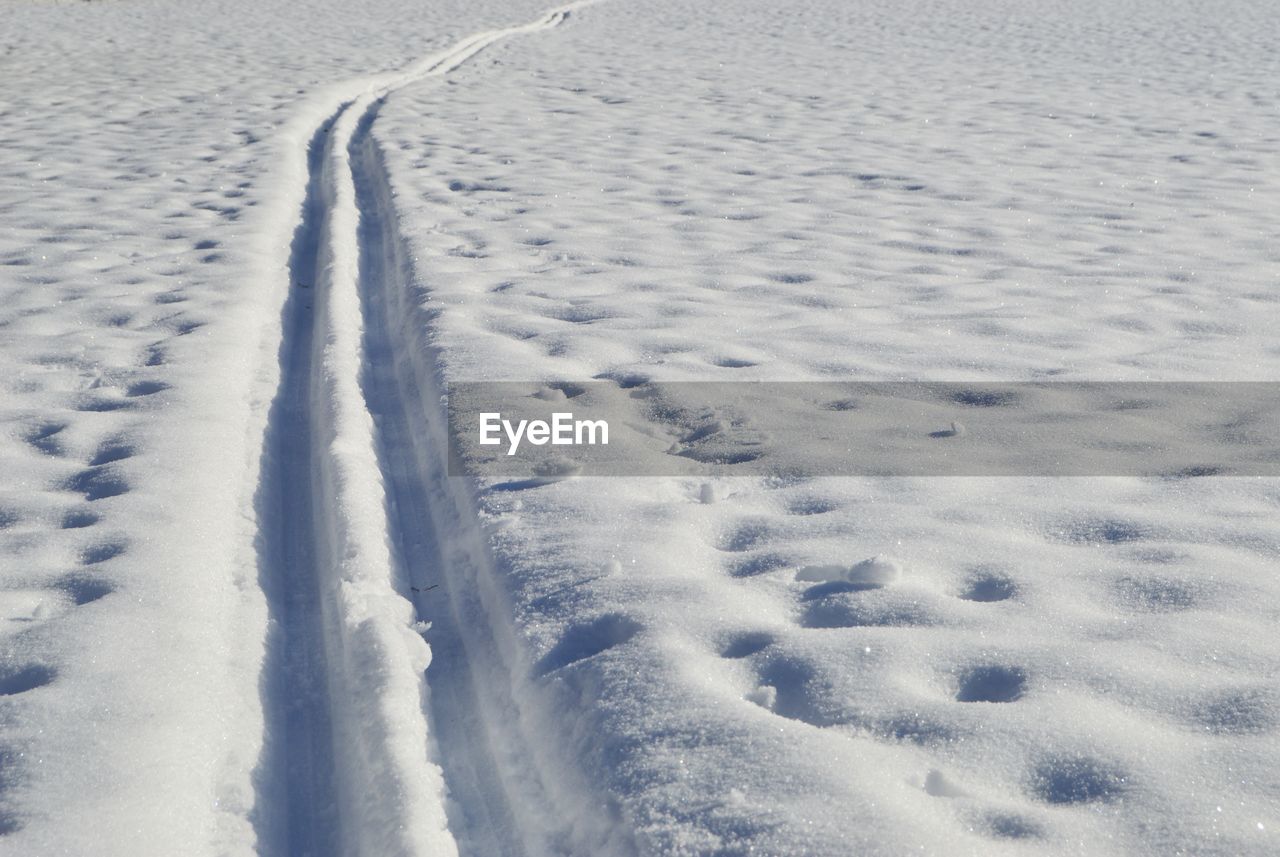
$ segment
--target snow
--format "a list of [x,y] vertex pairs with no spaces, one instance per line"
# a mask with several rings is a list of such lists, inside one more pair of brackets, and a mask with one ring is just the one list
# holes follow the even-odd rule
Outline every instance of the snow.
[[[902,564],[893,558],[885,555],[876,555],[846,567],[838,565],[806,566],[800,569],[796,576],[796,581],[826,583],[837,582],[857,587],[876,588],[895,583],[903,574]],[[799,514],[809,513],[810,509],[804,508]]]
[[[819,382],[1268,381],[1277,371],[1277,22],[1264,3],[1047,3],[611,0],[552,8],[536,1],[334,3],[9,0],[0,41],[0,291],[0,574],[0,853],[189,854],[1274,854],[1280,786],[1275,478],[807,476],[786,465],[785,407],[748,425],[699,404],[696,385],[663,417],[635,404],[647,382]],[[469,382],[513,381],[525,406],[625,408],[610,443],[640,443],[672,476],[601,476],[565,455],[531,474],[455,473],[445,404]],[[989,441],[1004,409],[952,403],[929,411],[918,441],[963,458]],[[1270,440],[1263,420],[1218,435],[1224,446]]]

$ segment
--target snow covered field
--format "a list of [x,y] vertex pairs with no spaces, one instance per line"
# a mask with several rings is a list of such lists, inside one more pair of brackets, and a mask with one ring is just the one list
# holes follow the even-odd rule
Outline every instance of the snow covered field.
[[[1267,2],[822,0],[606,0],[549,8],[544,0],[346,3],[0,0],[0,735],[0,854],[206,855],[1055,854],[1273,854],[1280,850],[1280,491],[1274,478],[814,478],[704,464],[687,476],[508,481],[450,476],[443,397],[456,382],[513,381],[566,405],[604,384],[626,394],[650,381],[1272,381],[1280,368],[1280,57],[1280,18]],[[694,424],[641,420],[626,430],[681,449],[737,428],[711,416]],[[1224,438],[1275,436],[1274,424],[1241,417]],[[999,409],[999,400],[957,400],[955,421]]]

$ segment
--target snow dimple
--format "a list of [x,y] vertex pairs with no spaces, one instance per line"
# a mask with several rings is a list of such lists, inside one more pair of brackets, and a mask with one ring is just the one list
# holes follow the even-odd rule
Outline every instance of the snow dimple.
[[1194,704],[1192,710],[1192,721],[1195,726],[1214,735],[1248,735],[1272,732],[1280,726],[1280,695],[1271,687],[1249,687],[1221,691],[1208,695]]
[[955,724],[942,719],[916,713],[910,713],[886,718],[868,723],[868,728],[874,733],[889,740],[909,742],[924,747],[950,744],[960,739],[961,733]]
[[56,670],[43,665],[34,664],[23,666],[8,666],[0,667],[0,696],[16,696],[44,686],[53,681],[56,676]]
[[731,577],[740,578],[752,577],[765,574],[795,565],[794,559],[784,554],[766,552],[731,561],[728,567],[728,572]]
[[1087,545],[1109,544],[1114,545],[1138,541],[1152,536],[1147,527],[1129,520],[1107,517],[1092,517],[1073,521],[1055,531],[1055,535],[1068,543]]
[[594,307],[588,304],[570,304],[563,306],[550,306],[544,309],[541,314],[547,318],[579,325],[585,325],[611,318],[616,317],[616,311],[608,308]]
[[30,429],[25,436],[27,443],[45,455],[58,456],[63,454],[63,449],[57,438],[58,434],[67,428],[67,424],[62,422],[43,422]]
[[999,571],[978,569],[966,581],[960,597],[965,600],[987,603],[1002,601],[1015,597],[1019,591],[1017,585],[1011,577]]
[[132,403],[117,396],[119,394],[107,393],[105,394],[83,396],[74,406],[76,410],[85,413],[108,413],[132,408]]
[[121,473],[113,469],[111,464],[84,469],[65,482],[68,489],[82,493],[87,501],[95,501],[122,495],[130,490],[130,483]]
[[123,540],[109,540],[90,546],[81,552],[81,565],[94,565],[106,562],[122,555],[127,551],[128,543]]
[[1016,393],[1010,390],[973,388],[955,392],[950,395],[949,399],[957,404],[971,407],[982,408],[1009,407],[1018,403],[1019,397]]
[[767,521],[761,520],[739,522],[724,533],[717,543],[717,549],[727,553],[740,553],[749,551],[767,541],[772,533],[772,527]]
[[642,373],[625,371],[610,371],[593,376],[594,380],[609,380],[615,382],[620,389],[634,389],[649,384],[652,380],[651,376]]
[[1126,575],[1117,579],[1112,588],[1118,603],[1126,609],[1147,612],[1168,612],[1193,609],[1203,600],[1207,586],[1202,583],[1155,575]]
[[450,191],[470,194],[483,192],[502,193],[510,193],[510,188],[500,184],[496,184],[486,181],[467,181],[456,179],[447,183]]
[[103,578],[80,574],[72,574],[64,577],[54,583],[54,588],[65,592],[77,606],[88,604],[98,600],[115,591],[115,586]]
[[139,381],[128,386],[126,390],[126,396],[133,398],[150,396],[160,392],[169,388],[169,384],[158,381]]
[[536,672],[542,676],[599,654],[629,641],[644,628],[639,622],[623,614],[611,613],[588,622],[571,626],[563,635],[557,644],[537,663]]
[[897,628],[927,627],[940,624],[941,620],[934,609],[919,598],[903,593],[869,593],[846,582],[834,582],[811,587],[803,597],[806,602],[799,621],[804,628],[827,629],[866,627]]
[[144,365],[148,367],[154,367],[164,365],[167,361],[165,348],[163,344],[157,343],[147,347],[145,352],[146,354]]
[[734,636],[721,652],[721,656],[728,659],[740,659],[749,657],[762,651],[774,643],[775,638],[773,634],[762,631],[749,631]]
[[98,466],[123,460],[133,456],[136,450],[135,446],[130,441],[119,438],[114,438],[99,445],[89,462],[90,466]]
[[821,727],[829,726],[838,721],[821,701],[821,682],[817,677],[817,671],[807,659],[793,656],[780,656],[771,660],[760,669],[758,674],[759,686],[747,696],[748,700],[782,717]]
[[1010,813],[991,813],[984,818],[982,822],[985,829],[993,836],[998,838],[1019,840],[1037,838],[1043,836],[1043,829],[1039,824],[1022,816]]
[[957,701],[969,703],[978,702],[1007,703],[1022,699],[1026,689],[1027,677],[1025,672],[1022,668],[997,665],[985,665],[972,668],[964,672],[960,677],[958,689],[955,697]]
[[679,439],[665,451],[669,454],[708,464],[721,465],[737,465],[759,460],[768,453],[769,435],[756,428],[749,416],[741,413],[720,413],[700,407],[689,408],[674,395],[669,397],[660,392],[649,406],[648,415],[651,419],[666,424]]
[[809,283],[815,279],[814,275],[808,273],[792,272],[780,272],[768,275],[769,279],[780,284],[797,285]]
[[819,497],[809,496],[801,496],[791,501],[787,506],[788,514],[799,516],[821,515],[834,511],[840,507],[836,502]]
[[1122,797],[1129,785],[1127,772],[1117,764],[1094,757],[1081,755],[1047,757],[1033,769],[1030,783],[1032,795],[1050,804],[1064,805],[1114,801]]
[[749,368],[758,365],[756,361],[740,358],[723,357],[712,360],[713,365],[721,368],[736,369]]

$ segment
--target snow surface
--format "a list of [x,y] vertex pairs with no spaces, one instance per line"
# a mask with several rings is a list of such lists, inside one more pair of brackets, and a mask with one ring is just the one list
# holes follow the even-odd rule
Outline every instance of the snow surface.
[[1280,231],[1280,23],[1267,4],[1081,0],[1062,3],[610,0],[551,9],[541,2],[223,3],[6,1],[0,43],[0,408],[0,634],[0,854],[1273,854],[1280,818],[1279,493],[1274,479],[666,477],[503,481],[449,477],[442,400],[451,382],[503,379],[572,398],[586,381],[817,381],[1270,380],[1275,374]]

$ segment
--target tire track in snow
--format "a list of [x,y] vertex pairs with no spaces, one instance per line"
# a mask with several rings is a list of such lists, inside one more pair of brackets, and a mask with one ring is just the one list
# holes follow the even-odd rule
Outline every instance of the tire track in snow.
[[[283,312],[279,383],[268,415],[262,480],[256,500],[259,562],[272,616],[261,688],[268,725],[254,814],[264,850],[313,855],[457,854],[454,830],[468,853],[491,855],[545,852],[550,834],[528,827],[541,813],[521,810],[537,800],[537,775],[510,755],[516,740],[502,741],[503,769],[494,761],[494,720],[453,728],[441,756],[447,785],[429,744],[423,675],[432,656],[414,625],[419,613],[404,595],[409,580],[440,578],[445,549],[432,537],[433,551],[412,543],[416,522],[458,514],[458,506],[442,512],[424,480],[433,471],[405,404],[378,418],[370,409],[400,402],[405,382],[385,308],[386,288],[409,287],[385,176],[368,130],[385,98],[401,86],[450,73],[499,40],[553,28],[590,0],[553,9],[531,24],[475,34],[401,72],[356,81],[339,96],[337,109],[310,137],[302,215],[294,232],[289,263],[291,289]],[[469,651],[457,631],[458,594],[447,593],[452,610],[436,614],[439,661],[432,672],[443,684],[433,719],[456,723],[467,705],[479,705]],[[478,523],[462,521],[471,538],[480,538]],[[458,798],[446,816],[446,787]],[[522,783],[518,801],[511,795],[513,780]],[[501,669],[500,658],[489,657],[488,666]],[[416,389],[415,406],[429,404]]]

